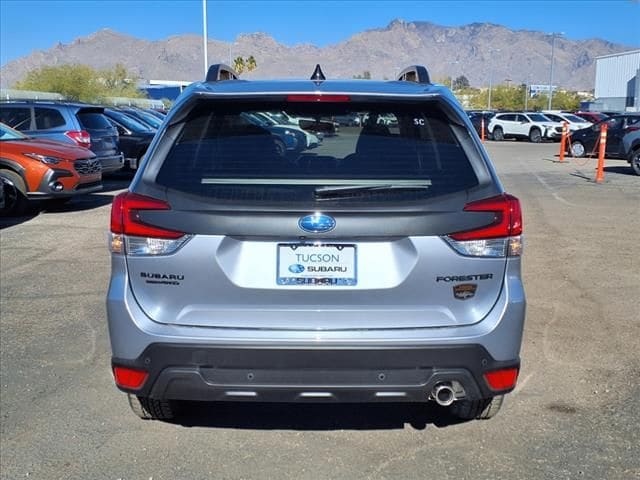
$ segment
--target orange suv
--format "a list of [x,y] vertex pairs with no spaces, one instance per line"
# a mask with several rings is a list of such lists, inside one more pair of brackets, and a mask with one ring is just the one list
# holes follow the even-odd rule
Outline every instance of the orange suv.
[[45,200],[62,203],[69,200],[72,196],[102,190],[102,176],[100,163],[92,152],[85,148],[55,141],[30,138],[0,123],[0,198],[0,215],[17,215],[23,212],[27,206],[29,200]]

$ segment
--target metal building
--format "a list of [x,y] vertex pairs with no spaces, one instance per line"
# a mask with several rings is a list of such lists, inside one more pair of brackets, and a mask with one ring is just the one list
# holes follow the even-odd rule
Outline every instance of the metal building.
[[591,105],[590,109],[598,111],[640,111],[640,49],[626,52],[596,57],[595,101]]

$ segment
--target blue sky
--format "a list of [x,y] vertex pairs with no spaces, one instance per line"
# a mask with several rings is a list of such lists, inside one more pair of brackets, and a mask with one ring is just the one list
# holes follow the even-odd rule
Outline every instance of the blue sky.
[[[419,1],[385,0],[339,1],[242,1],[208,0],[208,19],[209,38],[230,41],[239,34],[261,31],[271,34],[275,39],[286,44],[311,43],[322,46],[339,42],[362,30],[385,26],[396,17],[408,21],[428,21],[443,25],[457,26],[475,22],[492,22],[512,28],[564,33],[570,39],[600,38],[633,46],[640,46],[640,0],[509,0],[485,1],[481,0]],[[150,40],[156,40],[184,33],[202,34],[202,0],[104,0],[96,1],[74,0],[0,0],[0,64],[30,53],[35,49],[48,49],[58,42],[67,43],[80,36],[85,36],[104,27]]]

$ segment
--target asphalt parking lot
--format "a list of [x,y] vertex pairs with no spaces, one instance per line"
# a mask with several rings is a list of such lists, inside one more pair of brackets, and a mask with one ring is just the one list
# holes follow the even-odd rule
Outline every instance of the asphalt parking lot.
[[456,423],[436,407],[417,405],[283,405],[221,404],[193,405],[180,423],[144,422],[130,413],[126,398],[113,387],[104,303],[110,268],[106,242],[110,200],[127,182],[126,176],[106,180],[104,192],[76,199],[64,208],[18,219],[0,219],[1,304],[0,345],[1,479],[239,479],[250,478],[311,479],[322,478],[626,479],[640,478],[640,262],[640,177],[634,176],[625,161],[608,160],[605,184],[593,184],[595,160],[554,163],[558,144],[487,143],[506,190],[522,199],[526,240],[524,275],[528,298],[528,311],[519,386],[508,398],[502,411],[494,420]]

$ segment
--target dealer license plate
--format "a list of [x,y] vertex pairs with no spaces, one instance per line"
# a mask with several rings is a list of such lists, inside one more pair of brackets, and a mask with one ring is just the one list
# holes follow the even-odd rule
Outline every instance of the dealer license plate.
[[277,259],[277,285],[318,285],[341,286],[352,286],[357,284],[356,245],[336,244],[278,244]]

